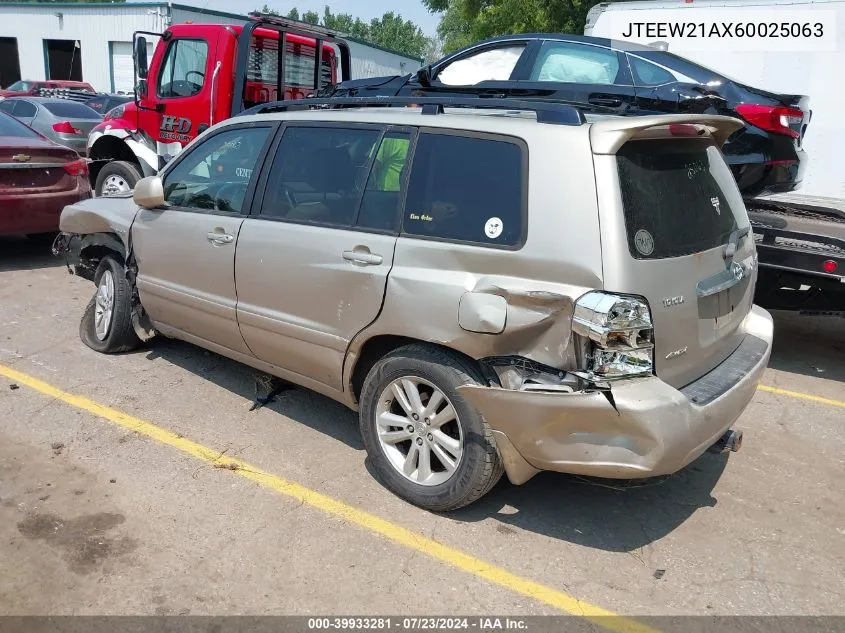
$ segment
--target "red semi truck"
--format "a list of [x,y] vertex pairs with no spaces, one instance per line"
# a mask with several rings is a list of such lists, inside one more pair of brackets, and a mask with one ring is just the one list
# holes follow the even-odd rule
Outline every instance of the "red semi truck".
[[[134,55],[136,86],[134,102],[112,109],[88,137],[88,152],[92,185],[97,195],[112,195],[131,190],[140,178],[154,174],[196,136],[212,125],[257,104],[278,100],[303,98],[328,85],[350,79],[351,63],[348,45],[332,31],[269,15],[254,13],[244,25],[179,24],[171,26],[163,34],[136,32],[134,38]],[[149,64],[147,58],[147,35],[159,38]]]

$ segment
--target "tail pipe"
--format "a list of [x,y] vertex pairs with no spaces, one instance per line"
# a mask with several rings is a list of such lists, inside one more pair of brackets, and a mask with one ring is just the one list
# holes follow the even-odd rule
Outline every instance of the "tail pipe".
[[728,430],[707,450],[712,453],[735,452],[739,451],[742,445],[743,435],[742,431]]

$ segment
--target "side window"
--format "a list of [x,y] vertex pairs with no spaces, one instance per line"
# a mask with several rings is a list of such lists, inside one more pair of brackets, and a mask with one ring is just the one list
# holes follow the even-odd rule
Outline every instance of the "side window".
[[492,245],[517,246],[523,237],[524,182],[523,149],[514,142],[448,135],[421,134],[414,155],[403,222],[403,234],[472,242]]
[[396,230],[403,178],[407,165],[407,161],[411,140],[410,133],[389,133],[383,139],[376,154],[364,193],[356,225],[362,228],[391,231]]
[[36,116],[37,110],[35,105],[26,101],[17,101],[14,105],[13,116],[20,118],[31,118]]
[[14,101],[4,100],[0,102],[0,110],[8,114],[12,114],[14,109]]
[[381,135],[379,130],[329,127],[291,127],[286,129],[277,150],[268,178],[268,183],[261,209],[261,216],[279,218],[298,222],[324,224],[348,227],[354,220],[366,182],[375,147]]
[[563,42],[548,42],[543,45],[531,77],[533,81],[610,85],[617,83],[620,67],[618,53],[607,48]]
[[171,206],[226,212],[241,212],[249,184],[259,156],[269,136],[271,127],[230,129],[214,135],[197,146],[164,177],[164,187],[165,201]]
[[450,63],[437,72],[436,80],[446,85],[474,85],[484,81],[500,80],[501,81],[508,80],[525,48],[525,44],[489,49],[480,52],[460,59]]
[[205,82],[205,74],[208,51],[208,44],[202,40],[177,39],[171,42],[160,70],[157,89],[157,95],[161,98],[188,97],[198,94],[202,89]]
[[628,58],[630,62],[636,86],[656,86],[665,84],[675,82],[676,78],[668,71],[654,64],[629,54]]

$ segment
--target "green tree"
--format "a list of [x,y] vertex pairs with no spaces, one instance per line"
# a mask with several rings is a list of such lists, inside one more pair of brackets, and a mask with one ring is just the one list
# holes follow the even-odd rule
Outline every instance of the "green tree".
[[266,14],[277,16],[281,15],[280,14],[279,12],[269,6],[265,3],[261,9],[260,8],[259,12]]
[[514,33],[539,32],[583,33],[587,12],[601,0],[421,0],[431,12],[443,14],[437,31],[443,41],[444,52],[448,53],[474,42],[495,36]]
[[[326,5],[322,18],[316,12],[308,11],[302,15],[301,20],[316,25],[320,25],[346,35],[356,38],[415,57],[423,58],[430,42],[419,27],[410,20],[405,20],[399,15],[389,11],[380,18],[374,18],[369,23],[345,13],[335,14]],[[295,8],[287,15],[293,19],[299,19],[299,11]]]
[[297,8],[292,8],[289,12],[286,17],[293,20],[300,20],[300,15]]
[[303,12],[301,20],[305,22],[314,25],[319,25],[320,21],[320,15],[314,11],[308,11],[304,13]]

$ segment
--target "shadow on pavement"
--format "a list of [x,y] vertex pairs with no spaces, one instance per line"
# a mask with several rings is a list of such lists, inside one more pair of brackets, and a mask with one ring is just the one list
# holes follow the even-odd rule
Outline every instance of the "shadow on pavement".
[[775,333],[772,354],[769,367],[781,371],[801,374],[814,377],[845,382],[845,319],[838,317],[818,317],[800,316],[795,312],[772,312],[775,323]]
[[64,259],[52,255],[51,248],[53,235],[42,238],[30,239],[23,237],[0,237],[0,272],[20,270],[31,270],[64,266]]
[[[466,508],[447,514],[452,520],[470,522],[493,518],[501,522],[497,529],[502,532],[517,528],[597,549],[622,552],[634,551],[670,533],[700,508],[714,506],[717,502],[711,494],[728,461],[728,456],[706,454],[681,472],[667,478],[633,481],[598,480],[554,473],[541,473],[522,486],[513,486],[505,477],[487,496]],[[357,450],[363,450],[356,413],[325,397],[300,387],[282,393],[264,407],[335,439]],[[254,400],[256,372],[248,367],[185,343],[162,339],[147,347],[147,359],[161,358],[248,400]],[[375,475],[368,459],[366,469]],[[245,408],[244,415],[252,415]]]

